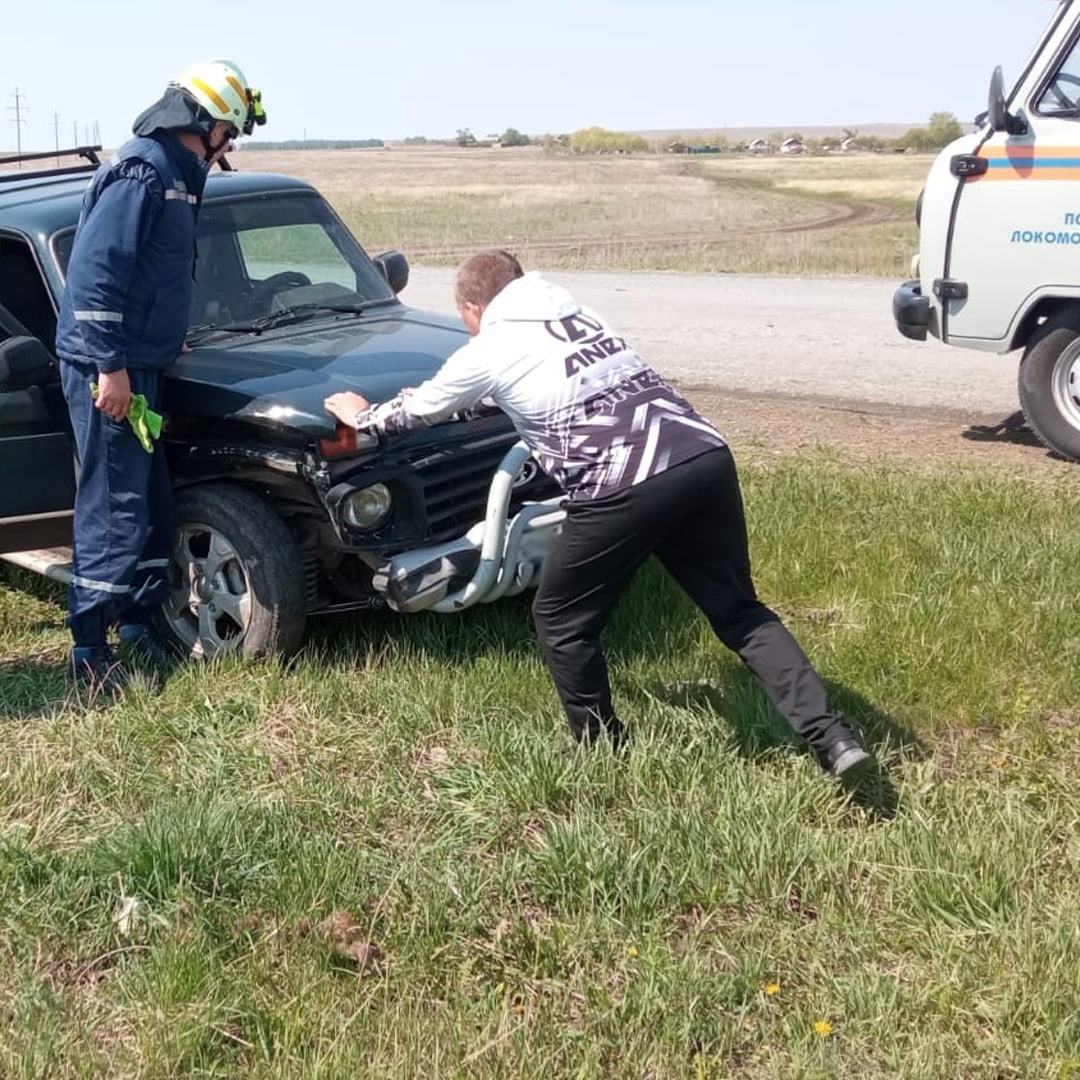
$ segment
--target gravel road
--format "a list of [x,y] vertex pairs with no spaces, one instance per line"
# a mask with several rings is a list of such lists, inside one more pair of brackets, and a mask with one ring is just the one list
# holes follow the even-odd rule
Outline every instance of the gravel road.
[[[683,384],[790,397],[810,397],[881,403],[896,406],[945,408],[978,416],[1005,416],[1017,408],[1016,384],[1017,357],[946,347],[935,341],[920,343],[904,340],[894,328],[890,302],[896,282],[879,279],[816,279],[664,273],[551,272],[545,275],[570,289],[581,301],[601,311],[664,376]],[[454,314],[452,268],[414,267],[403,300],[414,306]]]

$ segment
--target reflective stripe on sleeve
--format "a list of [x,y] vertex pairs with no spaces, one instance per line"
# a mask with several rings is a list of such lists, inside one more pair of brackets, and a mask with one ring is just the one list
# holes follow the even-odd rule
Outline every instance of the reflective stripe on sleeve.
[[163,568],[168,567],[170,560],[164,557],[163,559],[156,559],[139,561],[136,565],[136,569]]
[[173,188],[165,189],[164,196],[165,200],[178,200],[185,201],[193,205],[199,201],[196,196],[188,192]]
[[73,315],[77,321],[107,322],[123,322],[123,316],[122,312],[106,311],[84,310],[76,310]]

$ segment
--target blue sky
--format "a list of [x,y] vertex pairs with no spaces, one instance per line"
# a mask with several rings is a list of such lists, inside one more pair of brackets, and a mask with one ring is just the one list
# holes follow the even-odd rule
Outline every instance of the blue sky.
[[125,139],[132,120],[189,61],[211,55],[232,57],[264,95],[270,123],[259,133],[268,139],[451,136],[462,126],[481,134],[513,127],[531,134],[566,132],[593,125],[622,130],[763,127],[771,129],[923,122],[936,109],[951,111],[965,122],[983,108],[991,70],[998,62],[1014,78],[1055,8],[1052,0],[907,0],[760,0],[740,4],[722,0],[547,0],[543,3],[413,0],[407,4],[366,5],[335,0],[273,0],[205,6],[126,0],[21,0],[5,4],[0,72],[0,151],[15,150],[14,100],[17,86],[27,122],[21,126],[23,149],[52,149],[56,113],[62,145],[97,126],[106,147]]

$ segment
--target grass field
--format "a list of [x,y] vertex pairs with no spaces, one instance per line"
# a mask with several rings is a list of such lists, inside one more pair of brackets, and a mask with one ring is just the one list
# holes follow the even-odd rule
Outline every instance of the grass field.
[[[1071,473],[1019,480],[998,472],[886,469],[806,451],[799,460],[763,456],[743,472],[758,587],[803,641],[836,700],[877,751],[885,771],[856,792],[824,780],[747,675],[657,567],[646,567],[618,610],[607,637],[616,697],[634,734],[629,754],[567,753],[568,733],[536,646],[525,597],[458,616],[375,616],[317,621],[296,661],[183,666],[161,685],[141,680],[119,705],[73,700],[65,685],[64,591],[5,566],[0,571],[0,1079],[113,1078],[650,1078],[1062,1078],[1080,1076],[1079,634],[1073,580],[1080,561],[1080,503]],[[473,247],[502,243],[534,265],[900,276],[916,243],[910,212],[929,160],[889,156],[830,159],[565,158],[538,151],[385,151],[237,155],[236,166],[305,175],[327,193],[371,253],[396,246],[416,261],[454,261]]]
[[623,1077],[1069,1077],[1080,1062],[1080,835],[1075,568],[1080,562],[1080,503],[1072,486],[859,469],[817,459],[747,468],[744,482],[760,591],[785,614],[841,704],[887,765],[887,778],[854,795],[821,778],[738,665],[664,576],[648,567],[620,607],[608,638],[616,693],[636,737],[625,760],[604,751],[563,757],[568,738],[521,600],[457,616],[341,618],[318,624],[294,665],[224,663],[180,670],[161,688],[137,687],[121,705],[84,707],[65,698],[63,592],[8,568],[0,572],[0,1076],[15,1078],[164,1077]]
[[[396,247],[417,262],[455,262],[477,248],[495,245],[512,248],[532,265],[545,268],[654,269],[823,275],[905,276],[918,242],[912,211],[931,159],[901,155],[856,155],[840,157],[689,157],[681,155],[575,156],[533,148],[462,150],[454,148],[398,148],[378,150],[310,152],[246,152],[235,155],[236,168],[285,172],[308,179],[323,190],[371,254]],[[805,229],[803,225],[828,219],[854,203],[862,214],[857,224]]]

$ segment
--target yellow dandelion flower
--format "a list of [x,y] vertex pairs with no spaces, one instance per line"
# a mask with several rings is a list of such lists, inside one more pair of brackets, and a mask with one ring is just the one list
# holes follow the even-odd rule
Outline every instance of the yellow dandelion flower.
[[817,1034],[818,1035],[823,1038],[830,1036],[833,1032],[833,1025],[829,1022],[825,1020],[819,1020],[814,1023],[814,1029]]
[[628,954],[630,958],[636,958],[639,956],[639,952],[636,946],[631,945],[628,950]]
[[780,984],[777,982],[770,982],[764,986],[764,991],[767,996],[776,996],[780,991]]
[[516,1014],[520,1015],[524,1013],[525,1009],[524,1004],[520,1002],[515,1002],[512,1006],[512,1011]]

